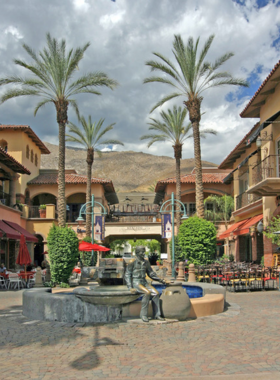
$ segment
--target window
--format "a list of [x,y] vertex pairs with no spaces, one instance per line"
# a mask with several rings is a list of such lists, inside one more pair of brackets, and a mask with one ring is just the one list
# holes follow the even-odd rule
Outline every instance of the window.
[[194,203],[185,203],[184,206],[185,204],[186,211],[188,216],[191,216],[196,213],[196,204]]
[[213,212],[214,210],[214,204],[212,203],[208,203],[208,201],[205,205],[205,209],[206,211],[210,211]]
[[38,166],[38,157],[36,153],[35,156],[35,166]]
[[8,150],[8,145],[6,140],[0,140],[0,146],[6,153]]
[[29,159],[29,145],[27,145],[26,148],[26,158]]
[[34,153],[32,149],[31,151],[31,159],[30,157],[32,164],[34,160]]

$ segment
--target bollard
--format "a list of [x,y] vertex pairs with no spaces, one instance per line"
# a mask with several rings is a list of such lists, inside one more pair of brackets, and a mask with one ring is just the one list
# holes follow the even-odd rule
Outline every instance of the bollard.
[[167,268],[167,272],[166,274],[169,278],[172,274],[172,264],[171,260],[167,260],[166,259],[165,264]]
[[185,267],[184,262],[179,262],[179,269],[177,279],[179,281],[185,281]]
[[196,282],[195,270],[194,265],[195,264],[189,264],[189,273],[188,282]]
[[42,287],[44,286],[42,280],[41,267],[38,266],[36,270],[36,274],[35,283],[34,287]]

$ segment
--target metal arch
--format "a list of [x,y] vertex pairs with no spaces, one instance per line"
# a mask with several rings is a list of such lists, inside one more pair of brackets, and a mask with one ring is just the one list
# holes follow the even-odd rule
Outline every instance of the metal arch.
[[[185,207],[183,203],[180,201],[174,198],[172,202],[172,199],[170,199],[164,202],[161,207],[159,213],[169,213],[173,210],[167,210],[167,207],[171,205],[172,206],[176,205],[173,202],[175,202],[179,203],[182,207],[183,213],[185,208]],[[165,204],[165,209],[164,207]]]
[[96,214],[100,213],[98,214],[106,215],[107,213],[106,209],[105,208],[101,203],[94,200],[94,204],[93,206],[92,201],[86,202],[88,203],[83,204],[80,210],[80,214],[87,214],[91,215],[94,211],[86,212],[87,205],[90,205],[91,207],[91,209],[95,207],[96,204],[100,206],[103,211],[101,212],[94,212]]

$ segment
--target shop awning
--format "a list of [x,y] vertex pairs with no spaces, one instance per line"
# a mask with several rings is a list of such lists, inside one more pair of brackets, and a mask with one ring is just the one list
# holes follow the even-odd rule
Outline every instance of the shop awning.
[[4,220],[3,221],[3,222],[12,228],[25,236],[27,242],[33,242],[37,243],[38,241],[38,239],[37,238],[22,227],[16,223]]
[[232,231],[233,232],[235,230],[245,222],[244,220],[242,221],[238,221],[240,222],[235,223],[232,225],[224,232],[220,235],[219,234],[218,240],[222,240],[229,237]]
[[2,235],[3,236],[11,239],[20,240],[20,238],[21,234],[7,224],[2,220],[0,220],[0,231]]
[[259,214],[259,215],[253,217],[245,220],[243,224],[235,231],[234,230],[234,235],[238,235],[236,236],[247,234],[250,232],[250,227],[254,226],[257,223],[261,220],[263,219],[263,214]]

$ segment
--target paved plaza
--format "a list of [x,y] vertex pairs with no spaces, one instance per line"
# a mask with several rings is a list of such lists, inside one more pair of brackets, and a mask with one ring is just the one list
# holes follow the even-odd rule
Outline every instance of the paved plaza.
[[67,379],[97,379],[101,378],[118,379],[242,379],[280,379],[280,292],[274,291],[235,294],[227,293],[228,308],[225,314],[184,322],[157,324],[151,324],[123,322],[105,325],[88,325],[66,324],[55,322],[31,321],[22,316],[22,291],[2,291],[0,293],[0,379],[42,379],[46,380]]

